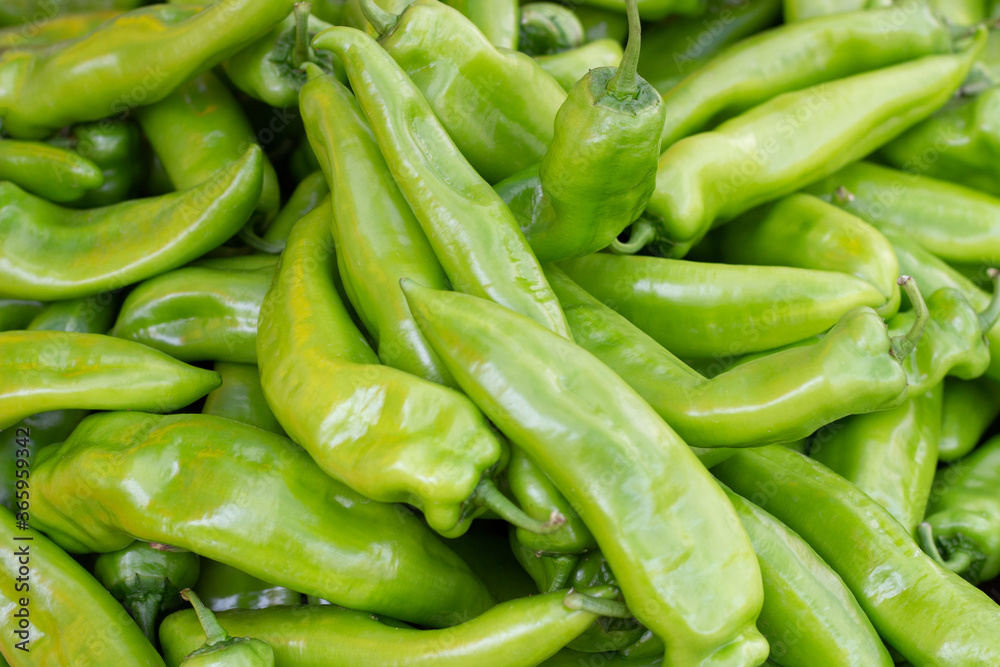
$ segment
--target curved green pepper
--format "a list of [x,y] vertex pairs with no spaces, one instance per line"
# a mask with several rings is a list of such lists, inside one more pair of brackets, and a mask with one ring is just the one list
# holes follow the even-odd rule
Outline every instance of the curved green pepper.
[[10,181],[27,191],[55,202],[68,202],[83,197],[86,192],[102,186],[104,177],[100,168],[90,160],[73,151],[38,142],[0,139],[0,180]]
[[621,43],[612,39],[600,39],[561,53],[535,57],[536,62],[560,84],[566,91],[570,91],[576,83],[592,69],[599,68],[611,68],[618,67],[623,57],[624,53]]
[[[458,12],[434,0],[415,0],[397,16],[380,10],[373,0],[359,0],[369,18],[377,24],[380,44],[412,80],[406,87],[419,89],[447,134],[476,171],[489,183],[495,183],[539,162],[552,139],[554,118],[567,95],[562,87],[529,56],[519,52],[495,48],[473,23]],[[333,48],[342,43],[335,51],[344,60],[343,51],[357,48],[345,38],[328,33],[328,37],[313,41],[320,48]],[[445,68],[433,65],[443,58],[450,64]],[[370,67],[375,63],[365,57],[365,66]],[[414,127],[409,131],[423,134],[422,129]],[[395,92],[398,96],[402,89],[397,83]],[[355,85],[355,95],[362,95]]]
[[269,644],[261,640],[248,637],[232,638],[219,623],[212,611],[207,609],[195,593],[189,589],[181,590],[181,595],[192,604],[201,630],[206,638],[204,645],[191,651],[178,664],[190,667],[273,667],[275,663],[274,651]]
[[207,395],[203,406],[202,413],[239,421],[282,435],[284,432],[266,401],[261,387],[258,368],[254,365],[228,362],[216,362],[213,369],[222,377],[222,384]]
[[544,56],[558,53],[579,47],[584,43],[584,27],[572,9],[552,2],[531,2],[521,6],[520,10],[518,50],[532,56]]
[[211,559],[202,557],[201,562],[200,575],[194,588],[200,597],[211,610],[217,612],[232,609],[258,609],[281,605],[297,605],[302,603],[302,595],[295,591],[263,581],[238,569]]
[[[262,610],[225,612],[218,614],[218,620],[229,633],[263,638],[274,650],[278,665],[353,665],[391,664],[401,667],[433,664],[437,667],[465,667],[472,664],[500,664],[510,667],[532,667],[556,652],[594,620],[595,614],[585,611],[566,609],[563,605],[565,591],[499,603],[478,617],[454,628],[430,631],[390,627],[380,622],[369,613],[326,606],[274,607]],[[160,634],[168,665],[177,665],[179,660],[197,641],[197,620],[193,612],[183,611],[171,615],[162,624]],[[598,589],[588,593],[610,598],[614,590]]]
[[195,13],[193,8],[153,6],[128,12],[106,23],[86,37],[37,50],[12,50],[0,54],[0,111],[5,131],[16,137],[31,138],[45,137],[62,127],[76,122],[96,120],[142,105],[149,105],[162,99],[192,77],[209,69],[263,34],[292,11],[293,0],[234,0],[216,4]]
[[945,379],[938,455],[939,461],[950,462],[965,456],[974,449],[993,421],[1000,413],[1000,391],[995,382],[987,378],[968,381],[950,377]]
[[84,296],[127,285],[176,267],[211,250],[235,234],[248,219],[260,195],[262,154],[259,148],[251,145],[241,159],[218,171],[213,178],[192,189],[158,197],[126,202],[98,209],[71,211],[28,195],[12,184],[0,182],[0,235],[5,239],[0,251],[0,296],[52,300]]
[[261,238],[270,243],[284,243],[296,222],[318,206],[329,193],[329,187],[325,176],[321,170],[316,170],[301,180],[289,197],[286,203],[267,229]]
[[[116,9],[83,11],[53,16],[40,21],[32,21],[29,26],[21,25],[0,29],[0,51],[11,49],[44,47],[58,42],[78,38],[91,32],[99,26],[121,14],[122,10]],[[0,24],[4,23],[0,18]]]
[[26,526],[16,529],[15,515],[0,508],[0,538],[6,546],[0,554],[0,605],[5,610],[1,622],[0,652],[17,667],[32,665],[78,665],[82,667],[95,667],[111,665],[163,666],[163,660],[122,606],[78,563],[44,535]]
[[[496,424],[546,472],[584,518],[616,574],[632,613],[667,642],[666,662],[681,665],[758,665],[767,655],[767,645],[753,625],[762,601],[759,570],[751,548],[731,506],[686,444],[619,377],[585,351],[529,319],[486,300],[458,293],[434,291],[404,280],[403,287],[419,326],[459,383]],[[725,601],[721,604],[705,604],[706,599]]]
[[493,599],[480,580],[407,509],[365,499],[323,473],[300,448],[287,439],[239,422],[205,415],[154,416],[136,411],[95,414],[83,421],[64,444],[39,451],[32,470],[33,490],[32,517],[46,533],[73,552],[105,552],[120,549],[137,539],[172,544],[228,564],[259,577],[333,602],[432,626],[446,626],[468,619],[492,605]]
[[553,139],[540,163],[495,185],[497,191],[513,213],[538,259],[544,262],[582,256],[606,247],[643,212],[654,187],[659,149],[657,135],[665,113],[659,93],[634,73],[640,46],[640,28],[634,2],[630,2],[630,39],[619,67],[592,69],[571,89],[556,118]]
[[[653,21],[661,19],[673,14],[685,16],[698,16],[704,13],[707,4],[707,0],[638,0],[639,15],[645,20]],[[618,11],[622,13],[626,11],[627,0],[581,0],[580,4]]]
[[829,330],[847,311],[859,306],[882,307],[887,298],[868,282],[847,274],[783,267],[736,266],[638,256],[619,256],[602,253],[558,263],[560,267],[582,288],[626,318],[672,353],[683,358],[741,354],[772,349]]
[[940,108],[961,84],[986,40],[986,30],[979,30],[971,46],[959,54],[930,56],[778,96],[707,132],[678,141],[661,156],[656,188],[647,210],[662,237],[681,243],[697,241],[712,227],[758,205],[787,195],[869,154]]
[[448,5],[458,10],[476,25],[493,46],[506,49],[517,49],[519,45],[519,5],[517,0],[445,0]]
[[0,331],[17,330],[24,329],[31,322],[34,317],[43,311],[46,305],[38,301],[34,301],[10,299],[0,299]]
[[[333,50],[343,61],[357,99],[366,116],[395,180],[414,213],[454,289],[489,299],[528,316],[564,336],[568,331],[560,306],[546,283],[541,269],[510,210],[460,153],[413,82],[380,45],[359,31],[338,27],[327,30],[314,40],[314,46]],[[386,37],[404,36],[422,21],[440,18],[440,12],[456,12],[432,0],[418,0],[403,13],[398,27]],[[444,28],[436,23],[429,34],[439,34]],[[384,38],[382,43],[389,51],[393,50]],[[518,82],[519,89],[524,92],[525,81]],[[436,96],[437,104],[447,96]]]
[[980,667],[1000,664],[1000,611],[992,599],[952,573],[946,571],[921,552],[908,533],[888,512],[856,487],[821,464],[787,448],[773,445],[754,449],[743,449],[711,471],[733,490],[775,516],[802,537],[845,582],[881,637],[913,664]]
[[181,604],[180,592],[197,583],[200,567],[200,556],[191,552],[170,550],[161,545],[154,546],[145,542],[136,541],[123,549],[99,555],[94,563],[94,575],[125,608],[136,621],[150,642],[156,644],[159,615],[177,608]]
[[0,332],[0,367],[4,381],[0,388],[0,430],[30,415],[58,409],[88,409],[107,410],[128,409],[167,412],[186,406],[220,384],[219,376],[214,372],[192,367],[144,345],[98,334],[39,331]]
[[74,126],[68,138],[58,137],[49,140],[49,144],[69,146],[78,154],[92,161],[102,170],[103,182],[100,186],[89,190],[81,198],[73,200],[70,206],[74,208],[92,208],[114,204],[130,198],[142,178],[145,164],[141,134],[134,123],[122,120],[105,119],[101,121]]
[[911,388],[909,398],[897,408],[853,417],[831,425],[817,433],[812,440],[808,454],[854,484],[883,507],[905,528],[912,534],[923,519],[937,464],[937,451],[942,409],[942,387],[938,384],[922,393]]

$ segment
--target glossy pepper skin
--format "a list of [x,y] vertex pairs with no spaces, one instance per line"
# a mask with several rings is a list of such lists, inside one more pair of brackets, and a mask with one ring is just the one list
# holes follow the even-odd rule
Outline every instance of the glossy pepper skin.
[[213,369],[222,377],[222,384],[207,395],[201,413],[223,417],[249,424],[284,436],[284,432],[266,401],[261,387],[258,368],[254,365],[228,362],[216,362]]
[[[379,42],[426,97],[426,101],[461,153],[487,182],[496,183],[540,161],[552,138],[555,116],[567,96],[561,86],[530,57],[520,52],[496,49],[474,24],[455,10],[434,0],[418,0],[408,5],[399,15],[383,14],[378,21]],[[372,0],[361,0],[362,6],[374,16]],[[443,58],[451,65],[446,68],[432,66]],[[332,43],[313,42],[321,48],[331,48]]]
[[557,264],[571,279],[596,298],[615,310],[672,353],[682,358],[736,355],[772,349],[826,331],[851,309],[859,306],[880,307],[887,302],[881,291],[865,281],[846,274],[784,267],[737,266],[639,256],[619,256],[601,253],[562,262]]
[[94,564],[94,576],[125,608],[135,620],[151,643],[156,643],[159,617],[165,612],[175,609],[181,604],[180,591],[194,585],[198,580],[200,565],[200,556],[191,552],[159,549],[145,542],[136,541],[123,549],[98,556]]
[[121,14],[122,10],[114,9],[79,11],[51,17],[39,22],[34,22],[28,31],[21,25],[0,29],[0,51],[19,48],[34,48],[46,46],[63,41],[78,38],[92,31],[105,22]]
[[[390,663],[399,667],[422,665],[457,667],[475,664],[502,664],[511,667],[532,667],[557,651],[592,622],[596,615],[589,612],[568,610],[562,605],[566,591],[503,602],[458,627],[430,631],[391,627],[380,622],[369,613],[327,606],[276,607],[260,610],[218,613],[218,620],[227,631],[236,634],[248,634],[267,641],[274,650],[278,665],[340,665],[344,667],[361,667],[378,663]],[[198,637],[192,637],[198,622],[191,611],[172,614],[162,625],[160,635],[168,665],[175,665]],[[589,591],[590,596],[611,597],[613,590],[606,588]]]
[[472,22],[478,28],[494,47],[509,49],[518,49],[520,32],[519,27],[520,8],[517,0],[446,0],[446,4],[458,10]]
[[30,415],[58,409],[92,409],[105,410],[128,409],[167,412],[178,409],[205,395],[220,384],[219,376],[214,372],[192,367],[144,345],[103,335],[44,331],[16,331],[0,333],[0,367],[4,379],[0,391],[0,430]]
[[[136,412],[90,415],[63,445],[40,450],[32,469],[33,489],[32,518],[55,540],[75,552],[105,552],[120,549],[137,539],[171,544],[232,565],[252,575],[337,603],[432,626],[452,625],[476,615],[492,604],[492,597],[475,575],[406,509],[365,499],[325,474],[291,441],[254,427],[218,417],[191,414],[159,416]],[[83,487],[91,491],[84,496],[76,492]]]
[[57,146],[65,141],[78,154],[91,160],[102,170],[103,182],[99,187],[87,191],[82,198],[73,200],[70,206],[74,208],[94,208],[118,203],[132,197],[138,182],[143,178],[145,158],[141,134],[133,121],[105,119],[101,121],[74,126],[67,140],[60,137],[48,140]]
[[599,68],[618,67],[624,54],[621,43],[612,39],[607,38],[589,42],[576,48],[556,54],[535,57],[536,62],[560,84],[567,92],[592,69]]
[[263,155],[258,147],[250,146],[241,159],[221,169],[207,182],[185,191],[82,211],[71,211],[32,196],[9,183],[0,183],[0,234],[5,240],[0,252],[0,297],[58,300],[85,296],[127,285],[177,267],[213,249],[235,234],[249,217],[260,194]]
[[[0,553],[0,603],[6,611],[1,622],[0,653],[16,667],[35,665],[79,665],[83,667],[95,667],[114,664],[163,667],[163,660],[122,606],[82,566],[44,535],[33,528],[16,529],[15,515],[0,508],[0,538],[9,546]],[[30,568],[29,630],[20,627],[15,612],[26,607],[19,604],[29,590],[18,588],[19,569],[26,566],[25,557]],[[20,651],[15,645],[22,640],[28,640]],[[19,548],[28,556],[18,555]]]
[[709,61],[724,48],[777,22],[781,15],[781,0],[742,0],[734,3],[723,0],[709,0],[705,15],[696,17],[679,17],[649,26],[643,33],[647,47],[640,56],[638,71],[661,95],[665,95],[683,79]]
[[630,4],[631,33],[625,55],[619,67],[593,69],[574,85],[556,117],[554,137],[540,164],[497,184],[496,189],[513,213],[538,259],[545,262],[587,255],[607,246],[643,212],[654,188],[659,150],[657,134],[664,117],[664,106],[658,93],[634,73],[640,48],[640,28],[634,5]]
[[918,243],[935,255],[950,262],[975,262],[996,263],[1000,255],[1000,199],[965,186],[866,162],[860,162],[849,166],[809,186],[809,191],[868,221],[884,232],[891,231],[905,236]]
[[440,533],[455,537],[467,528],[476,504],[469,502],[486,473],[503,457],[505,448],[473,403],[459,392],[382,364],[352,322],[330,279],[337,270],[331,226],[332,210],[328,201],[302,219],[292,230],[273,283],[261,308],[257,340],[262,389],[279,422],[291,438],[307,449],[322,469],[369,497],[391,501],[406,501],[422,509],[430,525]]
[[0,139],[0,180],[12,182],[26,191],[54,202],[67,202],[82,198],[86,192],[102,185],[104,178],[100,168],[90,160],[72,151],[33,141],[22,141],[10,139]]
[[545,56],[576,48],[584,44],[585,32],[582,23],[571,8],[551,2],[530,2],[521,6],[518,50],[531,56]]
[[961,84],[987,37],[981,30],[966,51],[952,55],[934,55],[780,95],[720,125],[712,131],[688,137],[674,144],[661,156],[656,188],[647,211],[655,220],[660,235],[677,242],[689,242],[700,238],[712,227],[758,205],[790,193],[865,156],[938,110]]
[[[194,187],[208,180],[220,169],[240,159],[249,146],[256,143],[256,135],[239,102],[220,79],[210,72],[205,72],[182,85],[157,103],[140,108],[134,113],[175,188],[182,190]],[[262,188],[257,209],[268,221],[276,215],[280,206],[280,191],[275,170],[266,156],[262,156]]]
[[801,536],[845,582],[881,637],[911,663],[972,667],[995,665],[1000,659],[1000,611],[994,601],[956,575],[941,568],[920,550],[908,533],[888,512],[856,487],[821,464],[787,448],[773,445],[749,450],[742,450],[713,469],[713,473],[734,491],[769,512]]
[[720,259],[731,264],[782,266],[847,273],[870,283],[882,293],[887,301],[875,310],[884,318],[892,317],[899,309],[900,297],[898,261],[888,240],[874,227],[855,216],[814,196],[798,193],[753,210],[726,225],[716,232]]
[[0,54],[0,109],[7,108],[2,116],[5,130],[13,137],[34,138],[44,137],[69,124],[100,119],[139,105],[147,105],[159,101],[190,78],[209,69],[263,34],[292,11],[293,0],[275,0],[263,3],[252,0],[237,0],[226,3],[217,3],[192,15],[192,8],[142,8],[120,15],[86,37],[37,50],[12,50]]
[[912,535],[923,518],[937,465],[937,450],[941,424],[942,388],[939,384],[921,393],[911,389],[907,400],[897,408],[855,416],[831,425],[814,436],[808,454],[854,484],[883,507]]
[[226,361],[253,365],[257,360],[257,323],[261,304],[270,285],[274,270],[274,264],[257,269],[237,270],[192,266],[164,273],[139,284],[127,297],[112,331],[112,335],[142,343],[184,361]]
[[1000,413],[1000,391],[995,382],[987,378],[968,381],[955,378],[946,378],[944,382],[944,391],[938,453],[939,461],[950,462],[965,456],[974,449],[992,422]]
[[[461,155],[456,146],[417,87],[379,44],[359,31],[341,27],[328,29],[314,40],[314,47],[333,50],[345,65],[353,90],[395,179],[415,215],[454,289],[489,299],[524,315],[565,336],[567,329],[559,304],[545,281],[544,274],[508,207]],[[391,36],[412,32],[417,17],[434,18],[440,12],[455,12],[432,0],[418,0],[407,9]],[[437,24],[430,34],[438,34],[448,24]],[[392,51],[384,38],[381,45]],[[439,104],[445,96],[435,96]]]
[[974,584],[992,579],[1000,573],[1000,496],[996,491],[1000,482],[1000,438],[994,437],[967,456],[938,471],[925,518],[928,537],[922,540],[925,550],[939,553],[945,567],[957,573]]
[[302,603],[302,595],[295,591],[263,581],[238,569],[211,559],[202,557],[199,577],[194,589],[210,610],[218,612],[233,609],[257,609],[281,605],[297,605]]
[[642,623],[667,640],[666,662],[687,665],[758,665],[767,654],[767,645],[753,625],[762,601],[759,572],[752,550],[728,501],[687,446],[623,381],[591,355],[528,319],[485,300],[455,293],[434,291],[406,281],[403,288],[419,325],[462,387],[500,428],[530,455],[580,512],[615,572],[630,609]]
[[329,188],[325,176],[321,170],[316,170],[301,180],[296,187],[281,210],[261,238],[270,243],[284,243],[296,222],[318,206],[329,193]]
[[707,380],[629,322],[583,290],[558,269],[549,266],[548,277],[562,303],[576,343],[605,363],[632,387],[690,445],[700,447],[739,447],[791,441],[808,436],[821,426],[848,415],[894,407],[907,396],[906,375],[899,362],[889,354],[891,347],[884,323],[870,308],[850,309],[819,342],[769,354]]
[[300,107],[309,140],[331,187],[333,210],[331,229],[337,252],[337,268],[351,302],[373,340],[381,363],[431,381],[455,388],[454,381],[422,336],[410,313],[399,284],[401,278],[410,277],[437,288],[447,289],[448,281],[424,232],[396,184],[357,101],[345,86],[307,64],[310,80],[302,90]]
[[187,667],[273,667],[275,663],[274,651],[269,644],[263,641],[249,637],[231,637],[219,623],[212,611],[207,609],[195,593],[188,588],[180,594],[192,604],[202,632],[206,638],[204,645],[191,651],[178,664]]

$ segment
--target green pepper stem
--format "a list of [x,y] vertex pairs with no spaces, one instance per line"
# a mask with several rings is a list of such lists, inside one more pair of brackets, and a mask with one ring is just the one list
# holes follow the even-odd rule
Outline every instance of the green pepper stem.
[[639,89],[637,78],[637,67],[641,44],[641,25],[637,5],[637,0],[626,0],[629,31],[627,46],[616,72],[607,85],[607,92],[619,100],[638,97]]
[[542,534],[550,534],[562,527],[566,520],[561,513],[555,510],[547,521],[542,521],[532,518],[501,493],[491,479],[483,478],[474,491],[471,500],[475,503],[493,511],[510,524],[533,533]]
[[560,555],[551,557],[554,567],[554,575],[549,587],[547,593],[555,592],[564,588],[566,583],[569,579],[576,567],[579,559],[578,555],[570,555]]
[[916,347],[930,318],[926,304],[915,281],[912,277],[903,275],[896,281],[904,290],[910,299],[915,315],[913,324],[907,333],[890,339],[892,355],[901,362],[907,358]]
[[212,611],[205,606],[195,592],[190,589],[185,589],[180,592],[183,599],[191,603],[195,611],[201,625],[206,635],[206,645],[211,645],[228,640],[230,636],[220,624]]
[[124,605],[149,641],[155,646],[157,642],[157,622],[162,602],[162,596],[158,594],[153,594],[140,599],[123,601]]
[[623,242],[616,239],[610,244],[609,248],[612,253],[622,255],[631,255],[640,251],[656,237],[656,232],[651,222],[643,217],[631,224],[629,237],[628,241]]
[[365,17],[373,26],[379,34],[381,36],[388,32],[395,24],[398,20],[399,16],[391,13],[383,9],[373,0],[359,0],[360,7]]
[[296,69],[302,69],[304,63],[312,60],[313,56],[310,44],[308,26],[309,18],[312,6],[310,2],[299,2],[294,5],[294,13],[296,24],[296,34],[295,45],[293,55],[293,67]]
[[580,610],[603,616],[618,618],[631,618],[632,614],[625,603],[623,602],[592,597],[575,591],[571,589],[562,601],[565,608],[572,610]]
[[966,571],[972,565],[972,556],[967,551],[959,550],[952,553],[947,560],[940,554],[933,532],[933,528],[928,522],[922,522],[917,529],[918,540],[923,551],[934,561],[947,570],[960,574]]
[[993,292],[992,297],[986,309],[979,313],[979,319],[981,330],[984,335],[990,331],[1000,319],[1000,270],[991,267],[987,270],[987,274],[993,284]]

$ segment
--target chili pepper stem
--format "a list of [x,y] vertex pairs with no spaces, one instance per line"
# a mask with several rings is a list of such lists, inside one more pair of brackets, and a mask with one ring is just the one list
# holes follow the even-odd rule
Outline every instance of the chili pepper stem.
[[[162,596],[158,595],[153,595],[134,602],[128,605],[133,618],[146,637],[155,645],[157,637],[157,619],[162,601]],[[137,574],[136,580],[140,579]]]
[[991,300],[986,309],[979,313],[979,319],[981,330],[984,335],[992,329],[1000,318],[1000,270],[991,267],[987,270],[987,274],[993,284],[993,292]]
[[618,618],[631,618],[632,614],[624,602],[602,599],[589,596],[571,589],[562,601],[565,608],[572,610],[580,610],[604,616]]
[[195,592],[190,589],[185,589],[180,592],[183,599],[191,603],[195,611],[201,625],[206,635],[206,645],[211,645],[228,640],[230,636],[220,624],[212,611],[205,606]]
[[903,275],[896,281],[905,291],[910,299],[915,315],[914,323],[909,331],[905,334],[891,338],[891,353],[897,360],[902,361],[908,357],[916,347],[930,318],[926,304],[915,281],[912,277]]
[[637,79],[637,65],[640,53],[641,39],[641,25],[637,5],[637,0],[626,0],[629,28],[629,35],[626,49],[615,74],[607,84],[607,92],[617,99],[622,100],[637,97],[639,90]]
[[575,555],[561,555],[552,557],[555,568],[552,581],[546,592],[551,593],[562,589],[572,574],[578,562],[579,557]]
[[967,551],[961,550],[955,552],[946,559],[940,553],[934,536],[932,527],[928,522],[923,522],[918,527],[917,532],[918,540],[923,551],[942,567],[952,572],[961,573],[965,571],[971,566],[972,556]]
[[375,28],[381,36],[388,32],[394,26],[398,19],[398,15],[393,14],[379,7],[374,0],[359,0],[360,7],[365,17]]
[[612,241],[609,247],[611,251],[616,254],[630,255],[639,252],[656,237],[656,232],[651,222],[642,217],[631,225],[629,239],[624,242],[617,240]]
[[554,511],[547,521],[537,520],[529,516],[501,493],[492,480],[484,478],[480,482],[473,493],[471,500],[478,505],[490,509],[515,527],[539,534],[549,534],[555,532],[565,523],[566,519],[561,513]]
[[312,60],[313,56],[310,44],[308,28],[308,23],[312,5],[310,2],[299,2],[294,7],[294,12],[296,23],[296,33],[295,46],[293,54],[293,66],[297,69],[301,69],[304,63]]

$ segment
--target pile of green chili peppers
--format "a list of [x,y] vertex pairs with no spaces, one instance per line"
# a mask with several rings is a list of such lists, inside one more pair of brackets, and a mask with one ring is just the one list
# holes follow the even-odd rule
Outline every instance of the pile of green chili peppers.
[[0,666],[405,667],[760,667],[1000,667],[1000,2],[990,0],[263,0],[11,0],[0,6]]

